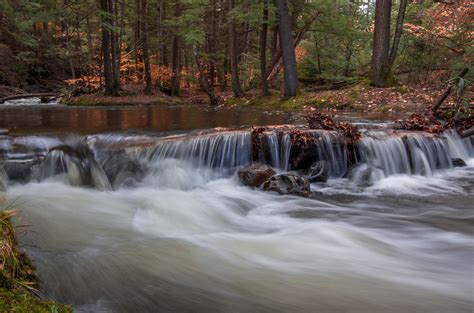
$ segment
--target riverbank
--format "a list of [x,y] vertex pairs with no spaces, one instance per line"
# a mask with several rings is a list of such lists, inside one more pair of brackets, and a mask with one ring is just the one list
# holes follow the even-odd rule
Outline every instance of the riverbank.
[[[218,93],[222,100],[221,105],[227,107],[253,107],[269,109],[300,110],[308,106],[318,107],[332,111],[344,111],[378,113],[411,113],[423,110],[433,105],[443,92],[444,86],[408,86],[404,85],[388,88],[375,88],[363,83],[343,89],[314,92],[310,91],[301,91],[298,96],[290,99],[282,99],[280,91],[272,90],[270,96],[261,96],[260,90],[249,90],[241,98],[235,98],[230,91]],[[117,97],[102,96],[101,94],[94,94],[82,95],[63,100],[64,104],[75,106],[107,106],[162,105],[186,104],[207,105],[209,101],[206,95],[197,91],[186,91],[179,97],[168,96],[161,93],[148,96],[138,93]],[[473,90],[466,90],[465,98],[472,102]],[[448,106],[455,102],[454,95],[444,103]]]
[[[313,106],[335,111],[348,111],[378,113],[410,113],[423,110],[433,105],[443,92],[443,88],[439,86],[413,87],[402,85],[397,87],[385,88],[375,88],[362,83],[349,88],[316,92],[302,92],[296,97],[285,100],[280,99],[280,93],[274,92],[271,96],[265,97],[260,96],[257,92],[250,92],[242,97],[237,99],[230,96],[224,98],[224,104],[227,106],[250,106],[285,109],[301,109],[307,106]],[[466,98],[471,99],[473,96],[472,89],[470,93],[466,92]],[[454,99],[448,99],[447,105],[454,103]]]
[[73,312],[69,306],[62,305],[52,300],[41,299],[38,295],[38,279],[35,272],[35,269],[27,255],[18,247],[17,232],[11,221],[16,212],[12,210],[5,210],[0,213],[0,312]]
[[185,103],[184,99],[176,97],[167,96],[162,94],[156,95],[134,95],[115,97],[109,96],[105,96],[98,94],[89,94],[87,95],[83,95],[62,100],[62,103],[72,106],[119,106],[142,105],[176,105]]

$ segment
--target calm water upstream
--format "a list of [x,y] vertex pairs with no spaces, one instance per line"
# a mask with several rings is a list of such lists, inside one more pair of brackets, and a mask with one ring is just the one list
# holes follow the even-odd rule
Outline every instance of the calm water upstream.
[[[359,156],[357,165],[348,164],[346,147],[336,144],[339,135],[329,132],[313,132],[318,139],[319,159],[330,163],[330,178],[327,183],[313,184],[312,189],[322,193],[315,198],[283,196],[242,186],[235,174],[236,170],[250,162],[250,133],[246,130],[204,133],[193,131],[218,127],[300,123],[302,118],[285,112],[214,110],[202,107],[72,108],[34,106],[0,108],[0,127],[14,129],[14,137],[0,137],[0,148],[5,170],[0,177],[9,176],[7,196],[21,211],[17,224],[32,224],[20,240],[37,266],[44,295],[72,305],[77,312],[428,312],[472,312],[474,285],[474,150],[472,139],[462,140],[451,132],[436,138],[418,133],[400,134],[381,127],[385,123],[376,120],[362,125],[364,137],[358,146]],[[259,160],[270,164],[283,173],[287,169],[291,144],[286,136],[268,132],[270,158]],[[467,167],[453,168],[452,158],[462,158]],[[122,132],[133,128],[139,132]]]

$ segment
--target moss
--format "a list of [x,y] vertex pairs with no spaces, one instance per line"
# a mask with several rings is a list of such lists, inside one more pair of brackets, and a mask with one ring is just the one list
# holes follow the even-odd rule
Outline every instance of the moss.
[[398,86],[397,90],[400,94],[404,95],[402,94],[405,94],[410,91],[408,86],[402,84]]
[[51,300],[42,300],[35,296],[32,292],[37,290],[37,277],[30,259],[18,247],[15,229],[11,222],[11,217],[15,216],[15,211],[9,210],[0,211],[0,312],[72,312],[72,309],[68,306],[61,305]]
[[177,104],[181,104],[184,102],[180,99],[175,97],[157,96],[135,96],[113,97],[108,96],[88,95],[84,95],[66,99],[62,99],[60,103],[72,106],[119,106],[142,105],[162,105]]
[[20,290],[8,290],[0,287],[0,312],[19,312],[23,313],[36,312],[54,313],[58,312],[72,312],[71,307],[67,306],[61,305],[51,300],[42,300],[32,295],[28,292]]
[[226,99],[225,104],[223,105],[232,107],[236,106],[241,107],[253,107],[268,108],[288,110],[297,110],[301,109],[306,106],[321,106],[326,105],[332,103],[328,99],[322,98],[309,97],[303,94],[292,98],[286,99],[281,99],[279,95],[274,95],[266,97],[254,97],[230,98]]

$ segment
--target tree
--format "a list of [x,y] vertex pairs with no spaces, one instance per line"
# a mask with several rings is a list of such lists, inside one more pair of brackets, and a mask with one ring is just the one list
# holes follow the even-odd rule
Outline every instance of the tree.
[[260,65],[261,85],[262,93],[265,97],[269,95],[269,90],[266,73],[267,69],[266,60],[267,40],[268,26],[268,0],[263,0],[263,15],[261,31],[260,38]]
[[117,93],[120,89],[120,69],[119,58],[118,35],[116,29],[116,20],[117,16],[116,11],[116,0],[108,0],[108,11],[110,27],[110,33],[109,37],[110,37],[112,70],[113,76],[113,83],[114,93]]
[[297,84],[298,76],[297,78],[296,58],[293,44],[292,25],[287,6],[286,0],[277,0],[277,4],[279,17],[279,32],[280,44],[282,56],[284,72],[284,97],[287,98],[296,96],[297,90]]
[[389,57],[390,43],[390,21],[392,2],[391,0],[376,0],[375,17],[374,35],[373,44],[373,50],[371,64],[371,71],[370,75],[372,84],[377,87],[386,87],[388,84],[389,77],[391,73]]
[[404,23],[405,15],[407,4],[407,0],[400,0],[400,4],[398,13],[397,20],[396,28],[389,56],[389,60],[390,68],[393,68],[394,63],[397,55],[400,39],[403,31],[403,27]]
[[232,11],[234,7],[234,0],[228,0],[228,9],[230,22],[229,20],[229,52],[231,71],[233,92],[235,97],[240,97],[242,94],[241,86],[240,82],[239,75],[237,52],[236,32],[235,27],[235,20],[232,15]]
[[[180,38],[179,34],[176,30],[173,36],[172,57],[172,65],[171,88],[171,95],[179,95],[180,91],[180,76],[181,68],[180,45]],[[181,15],[181,4],[178,0],[175,5],[175,18],[179,18]]]
[[111,95],[115,95],[116,93],[114,86],[112,67],[111,58],[111,53],[110,49],[111,45],[110,32],[109,30],[110,26],[110,19],[109,0],[101,0],[100,4],[101,12],[101,17],[102,21],[101,25],[102,33],[102,50],[103,70],[103,74],[105,85],[105,94],[110,96]]
[[149,54],[148,39],[148,9],[147,0],[137,0],[139,3],[141,19],[142,20],[141,27],[142,27],[141,32],[141,39],[143,52],[144,68],[144,74],[145,86],[144,93],[148,95],[152,93],[152,84],[150,64]]

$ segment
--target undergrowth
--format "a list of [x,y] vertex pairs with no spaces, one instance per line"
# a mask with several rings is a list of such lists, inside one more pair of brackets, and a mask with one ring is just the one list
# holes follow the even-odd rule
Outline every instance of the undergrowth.
[[18,245],[16,229],[11,220],[18,212],[10,208],[5,208],[0,210],[0,312],[49,312],[53,313],[60,312],[72,312],[72,309],[68,306],[61,305],[51,300],[44,300],[39,297],[38,282],[34,267],[25,253],[19,249]]

